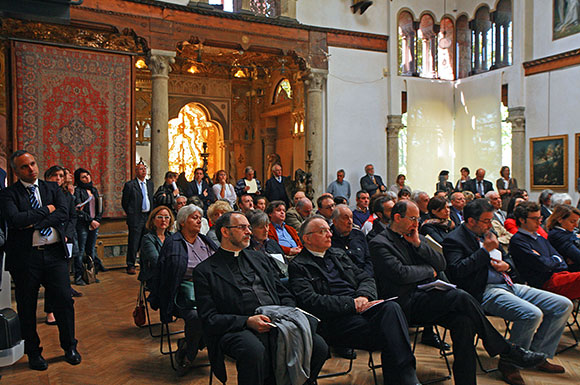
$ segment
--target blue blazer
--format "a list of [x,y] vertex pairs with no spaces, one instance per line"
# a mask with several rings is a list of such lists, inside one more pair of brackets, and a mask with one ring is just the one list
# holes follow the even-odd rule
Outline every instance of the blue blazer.
[[574,266],[574,270],[578,271],[580,268],[580,240],[574,232],[570,232],[561,228],[554,228],[548,232],[548,239],[550,243],[566,260],[570,260]]

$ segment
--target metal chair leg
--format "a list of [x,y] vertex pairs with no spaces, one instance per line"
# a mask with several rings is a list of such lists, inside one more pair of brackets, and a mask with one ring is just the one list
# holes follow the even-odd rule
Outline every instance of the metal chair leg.
[[559,350],[555,354],[557,355],[566,351],[573,348],[577,347],[579,344],[579,340],[574,331],[572,327],[575,325],[580,331],[580,325],[577,320],[580,304],[580,300],[575,300],[573,310],[571,314],[573,318],[573,322],[567,322],[566,326],[567,326],[575,342],[574,343]]
[[347,370],[346,371],[331,373],[320,375],[320,373],[317,377],[317,379],[321,379],[328,378],[336,377],[346,375],[350,373],[352,369],[353,365],[354,358],[350,358],[349,362],[349,366]]

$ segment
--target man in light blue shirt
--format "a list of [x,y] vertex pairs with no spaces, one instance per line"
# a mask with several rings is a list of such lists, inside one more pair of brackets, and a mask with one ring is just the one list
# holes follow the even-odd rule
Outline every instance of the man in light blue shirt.
[[344,180],[345,174],[345,170],[341,169],[337,171],[337,179],[328,185],[327,192],[333,195],[334,198],[340,196],[345,198],[349,201],[351,194],[351,188],[349,182]]

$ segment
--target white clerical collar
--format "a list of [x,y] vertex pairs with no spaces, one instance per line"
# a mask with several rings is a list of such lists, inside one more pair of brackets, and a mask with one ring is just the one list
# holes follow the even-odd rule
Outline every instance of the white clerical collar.
[[312,254],[317,257],[324,258],[325,252],[320,252],[314,251],[310,249],[307,248],[308,251]]
[[225,248],[222,246],[221,248],[226,251],[230,253],[233,253],[234,257],[238,257],[240,253],[241,250],[236,251],[232,250],[229,250]]

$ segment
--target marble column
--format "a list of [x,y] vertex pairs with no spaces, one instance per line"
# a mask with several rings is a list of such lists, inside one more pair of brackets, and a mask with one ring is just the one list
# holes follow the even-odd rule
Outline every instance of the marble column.
[[403,127],[401,115],[388,115],[387,117],[388,121],[386,129],[387,133],[387,174],[385,183],[388,187],[391,184],[395,183],[397,175],[399,174],[399,132]]
[[170,64],[174,63],[176,52],[152,49],[147,59],[147,65],[151,72],[152,84],[151,111],[151,132],[150,161],[151,177],[156,188],[164,183],[164,176],[168,169],[168,81],[171,68]]
[[326,86],[326,80],[328,71],[323,69],[311,69],[304,82],[306,91],[306,157],[310,151],[312,163],[311,169],[314,194],[315,198],[324,192],[324,167],[326,154],[325,145],[324,111],[323,96],[323,91]]
[[507,120],[512,126],[512,163],[511,174],[518,182],[518,186],[521,188],[525,188],[527,184],[525,176],[526,163],[525,162],[526,146],[525,123],[525,107],[508,108],[508,116]]

